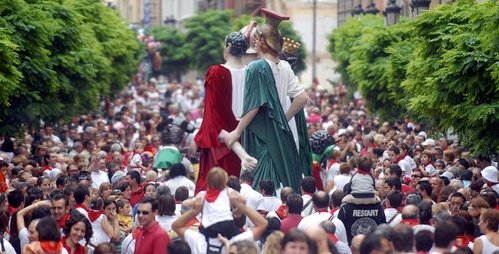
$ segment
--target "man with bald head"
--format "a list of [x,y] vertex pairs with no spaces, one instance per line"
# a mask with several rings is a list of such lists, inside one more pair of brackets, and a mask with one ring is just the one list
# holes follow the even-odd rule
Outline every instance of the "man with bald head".
[[310,239],[316,243],[317,247],[317,253],[332,253],[334,252],[329,249],[328,243],[328,239],[326,231],[321,227],[319,226],[309,226],[305,231],[305,232]]
[[322,222],[326,220],[331,220],[336,227],[336,236],[340,241],[347,242],[347,235],[345,227],[342,221],[337,218],[331,214],[328,210],[329,201],[329,197],[327,193],[323,191],[319,191],[313,194],[312,199],[313,207],[315,212],[308,216],[302,219],[298,225],[297,229],[304,231],[311,226],[318,226]]
[[421,230],[428,230],[432,232],[434,232],[434,228],[432,226],[420,224],[419,217],[419,208],[414,205],[406,205],[402,210],[402,220],[399,224],[405,224],[411,226],[414,232],[414,234],[420,231]]
[[361,244],[365,237],[365,235],[363,234],[358,234],[352,238],[351,246],[352,254],[360,254],[360,248]]

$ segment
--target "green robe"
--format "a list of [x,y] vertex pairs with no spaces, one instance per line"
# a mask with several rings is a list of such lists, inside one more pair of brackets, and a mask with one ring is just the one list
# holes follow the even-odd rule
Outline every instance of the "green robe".
[[256,60],[250,64],[246,72],[243,113],[243,116],[252,109],[259,108],[257,115],[244,131],[242,136],[243,146],[247,152],[258,160],[258,164],[255,170],[253,187],[257,188],[260,181],[266,179],[272,180],[277,189],[280,185],[292,187],[295,192],[300,193],[300,182],[304,171],[294,140],[293,135],[289,126],[278,95],[273,74],[269,65],[265,60]]

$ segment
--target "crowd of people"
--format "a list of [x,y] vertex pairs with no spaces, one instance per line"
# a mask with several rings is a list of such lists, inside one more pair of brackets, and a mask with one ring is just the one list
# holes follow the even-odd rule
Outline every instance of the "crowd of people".
[[[70,122],[44,126],[17,139],[7,136],[0,137],[0,253],[93,253],[98,254],[125,253],[346,253],[499,253],[499,180],[497,163],[486,156],[474,156],[456,141],[433,135],[423,126],[406,118],[392,123],[380,121],[365,111],[363,99],[347,100],[345,87],[339,86],[327,91],[315,83],[305,91],[296,83],[287,89],[295,104],[289,103],[290,112],[279,108],[279,98],[272,102],[252,101],[256,106],[237,105],[238,110],[226,110],[243,98],[233,99],[223,106],[217,99],[209,85],[227,83],[212,80],[225,75],[229,81],[239,75],[239,82],[243,82],[246,64],[240,61],[249,46],[244,46],[248,33],[229,34],[225,44],[227,63],[210,69],[204,83],[164,83],[153,79],[143,83],[138,79],[115,100],[103,99],[100,111],[73,117]],[[299,153],[305,151],[289,129],[281,126],[298,114],[303,97],[307,101],[303,111],[314,159],[307,170],[301,168]],[[248,132],[257,149],[238,142],[243,130]],[[270,76],[290,66],[279,62],[269,69]],[[262,73],[265,63],[261,61],[251,65],[249,72]],[[282,122],[270,128],[266,116]],[[231,150],[236,154],[227,162],[220,162]],[[286,81],[298,82],[294,74],[287,73]],[[256,107],[260,109],[248,120],[244,117]],[[271,130],[258,140],[264,127]],[[288,153],[277,160],[280,150]],[[266,149],[270,151],[267,156],[258,153]],[[240,167],[228,169],[233,161]],[[272,99],[274,91],[264,95]],[[228,131],[219,136],[220,129]]]

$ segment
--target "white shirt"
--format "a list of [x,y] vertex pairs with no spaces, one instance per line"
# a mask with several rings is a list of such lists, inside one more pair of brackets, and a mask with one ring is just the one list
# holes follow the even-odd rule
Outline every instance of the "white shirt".
[[313,202],[310,200],[312,200],[312,196],[308,194],[304,194],[303,196],[302,194],[303,204],[303,209],[301,215],[303,217],[305,217],[311,215],[313,212],[314,214]]
[[[229,197],[229,191],[234,191],[229,188],[225,188],[225,189],[221,191],[217,198],[214,202],[209,202],[205,199],[203,204],[202,217],[201,224],[206,228],[210,227],[210,226],[220,222],[226,221],[233,220],[233,219]],[[202,196],[207,193],[204,191],[197,194]]]
[[173,223],[177,218],[177,216],[175,215],[171,216],[167,215],[156,215],[155,220],[160,224],[161,228],[165,230],[167,232],[171,230],[172,228],[171,226]]
[[80,207],[76,208],[75,210],[79,212],[83,215],[88,219],[89,219],[88,212],[84,209]]
[[122,249],[121,254],[134,254],[135,244],[135,239],[133,239],[132,234],[130,234],[126,236],[122,243]]
[[92,181],[92,188],[99,189],[100,185],[105,182],[109,182],[109,178],[107,172],[106,172],[99,170],[98,172],[92,171],[91,175]]
[[389,226],[393,227],[399,224],[402,220],[402,218],[401,213],[400,213],[394,208],[386,208],[384,211],[387,224],[390,220]]
[[25,227],[21,229],[18,234],[18,238],[20,239],[20,248],[22,251],[25,245],[31,243],[29,242],[28,233],[28,229]]
[[403,177],[404,175],[411,176],[412,174],[412,169],[409,164],[410,163],[408,163],[404,160],[403,159],[401,160],[397,163],[400,167],[402,169],[402,173]]
[[334,177],[334,186],[335,190],[339,190],[343,191],[345,185],[349,183],[351,178],[351,175],[338,175]]
[[[189,229],[187,229],[184,234],[184,239],[188,244],[191,250],[192,254],[203,254],[207,253],[207,249],[208,245],[205,237],[202,233]],[[239,241],[247,240],[251,241],[255,241],[253,234],[254,233],[250,230],[243,233],[237,235],[230,239],[230,243],[233,243]],[[209,238],[210,245],[222,246],[223,245],[218,239],[214,238]],[[223,250],[226,248],[222,248],[222,253],[227,253]]]
[[104,231],[102,225],[102,220],[107,219],[105,215],[101,214],[95,221],[91,222],[93,233],[92,237],[90,240],[91,243],[96,246],[101,243],[106,243],[110,242],[110,238],[109,237]]
[[263,197],[263,202],[262,207],[261,209],[268,212],[276,211],[282,203],[281,200],[274,196],[271,196],[267,197]]
[[194,196],[195,189],[195,185],[191,180],[184,176],[178,176],[165,182],[164,183],[170,190],[172,194],[174,194],[177,188],[183,186],[184,186],[188,189],[189,193],[189,196],[192,197]]
[[246,205],[256,211],[261,209],[262,207],[263,200],[263,196],[258,192],[254,190],[251,186],[245,183],[241,183],[241,185],[240,194],[244,197],[246,201]]
[[228,66],[224,64],[220,65],[222,66],[229,70],[231,74],[232,86],[232,111],[238,120],[241,116],[243,111],[244,93],[244,83],[246,70],[246,66],[240,69],[235,69]]
[[[317,226],[323,221],[330,219],[333,216],[328,212],[317,212],[303,218],[300,222],[297,227],[297,229],[304,231],[310,226]],[[335,234],[339,241],[341,241],[345,243],[348,242],[347,237],[346,230],[344,225],[342,221],[341,221],[336,217],[334,217],[330,220],[335,224],[336,228]]]

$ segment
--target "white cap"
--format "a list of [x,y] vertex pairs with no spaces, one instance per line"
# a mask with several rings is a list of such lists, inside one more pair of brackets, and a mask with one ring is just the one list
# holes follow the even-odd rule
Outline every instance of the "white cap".
[[424,141],[423,141],[421,145],[424,146],[429,146],[427,145],[434,146],[435,146],[435,141],[433,139],[429,138],[427,139]]
[[499,182],[498,178],[499,174],[498,173],[498,169],[493,166],[486,166],[481,172],[482,177],[486,180],[493,183],[497,183]]

